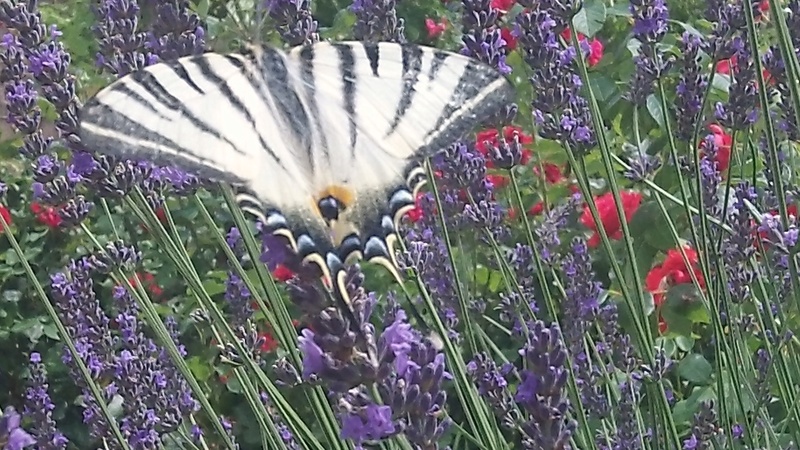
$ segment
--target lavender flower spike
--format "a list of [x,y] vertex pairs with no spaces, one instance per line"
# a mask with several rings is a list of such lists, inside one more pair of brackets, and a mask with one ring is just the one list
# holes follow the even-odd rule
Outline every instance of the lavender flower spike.
[[42,450],[64,450],[69,441],[56,427],[52,414],[55,407],[51,400],[48,390],[47,375],[39,353],[31,353],[30,362],[31,377],[26,394],[25,414],[33,419],[31,431],[37,442],[37,449]]
[[3,450],[22,450],[32,445],[36,445],[36,440],[24,430],[20,427],[21,421],[21,416],[17,413],[13,407],[7,407],[0,418],[0,444],[3,444]]

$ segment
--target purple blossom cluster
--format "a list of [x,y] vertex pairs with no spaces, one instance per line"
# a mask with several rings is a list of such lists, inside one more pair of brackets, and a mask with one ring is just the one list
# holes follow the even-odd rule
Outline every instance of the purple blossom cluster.
[[[307,327],[303,329],[299,338],[299,347],[303,357],[302,380],[307,383],[323,385],[328,391],[331,403],[338,406],[342,438],[351,440],[359,445],[364,442],[385,439],[401,433],[413,444],[423,448],[437,449],[439,441],[451,422],[443,414],[446,400],[444,384],[453,377],[445,369],[444,354],[431,342],[411,327],[402,308],[390,306],[382,324],[384,329],[379,333],[370,320],[377,301],[376,295],[362,289],[363,276],[357,266],[352,266],[347,273],[347,288],[352,314],[344,314],[341,308],[330,303],[319,287],[305,283],[297,278],[290,280],[287,286],[291,300],[303,313]],[[371,396],[373,386],[379,392],[381,401]]]
[[[577,70],[578,50],[582,58],[590,51],[587,41],[583,41],[579,50],[561,41],[559,36],[568,27],[571,16],[559,14],[560,8],[548,8],[550,2],[532,2],[531,9],[516,16],[513,34],[517,38],[524,60],[532,70],[530,81],[534,88],[535,95],[531,103],[534,121],[541,137],[559,142],[570,147],[576,154],[585,154],[595,146],[596,139],[588,103],[581,91],[583,84]],[[572,2],[552,2],[556,4],[572,4]]]
[[7,0],[0,3],[0,21],[7,25],[9,31],[2,38],[0,58],[3,68],[0,74],[0,81],[4,86],[9,122],[22,136],[21,155],[31,162],[34,178],[33,193],[36,200],[46,205],[56,207],[63,227],[77,226],[90,212],[94,205],[75,189],[80,178],[74,166],[59,159],[54,148],[55,136],[46,136],[42,128],[43,115],[38,102],[41,97],[52,104],[58,115],[55,124],[59,137],[70,146],[77,144],[77,118],[78,104],[75,95],[75,78],[68,71],[71,60],[60,39],[61,33],[55,26],[47,27],[36,9],[36,2],[14,4]]
[[[100,386],[105,397],[98,400],[106,402],[121,402],[123,415],[119,420],[119,427],[131,449],[150,449],[162,444],[162,437],[178,428],[185,417],[199,408],[188,387],[187,381],[182,377],[166,350],[144,334],[144,328],[140,321],[137,303],[125,287],[115,286],[112,291],[116,315],[107,313],[97,295],[94,277],[108,272],[110,266],[128,269],[134,268],[140,262],[141,254],[132,248],[112,242],[103,253],[88,256],[72,261],[67,270],[51,276],[50,288],[56,309],[92,379]],[[105,439],[112,448],[118,448],[107,421],[76,365],[70,352],[64,351],[62,360],[70,370],[77,385],[83,389],[84,421],[93,439]],[[30,397],[37,400],[45,410],[31,410],[31,414],[47,414],[49,410],[44,397],[31,391]],[[172,335],[173,340],[177,339],[176,323],[169,318],[164,324]],[[37,436],[45,436],[44,432],[37,432]],[[185,355],[183,346],[178,348]]]
[[505,63],[508,44],[501,34],[501,30],[499,25],[500,11],[492,6],[492,0],[462,0],[462,8],[463,44],[462,53],[471,56],[496,68],[503,74],[510,74],[511,68]]
[[638,52],[633,58],[635,69],[631,77],[626,98],[638,107],[644,106],[648,98],[655,90],[656,82],[670,69],[671,61],[665,58],[661,51],[656,48],[667,33],[669,16],[665,0],[631,0],[629,10],[633,18],[633,36],[639,43]]
[[355,14],[357,18],[353,31],[356,40],[375,42],[385,41],[402,43],[406,42],[404,31],[404,20],[397,17],[396,10],[396,5],[399,0],[354,0],[351,9]]

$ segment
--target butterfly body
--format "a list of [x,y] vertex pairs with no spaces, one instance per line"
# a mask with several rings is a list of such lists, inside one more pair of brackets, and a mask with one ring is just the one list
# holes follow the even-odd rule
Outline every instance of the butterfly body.
[[329,279],[351,260],[362,257],[387,267],[397,277],[394,249],[397,222],[413,206],[417,191],[425,181],[420,162],[459,138],[514,99],[512,85],[495,70],[465,56],[410,44],[349,42],[333,43],[324,42],[283,51],[268,46],[254,47],[240,54],[209,53],[156,64],[116,80],[87,102],[81,110],[80,138],[86,147],[99,152],[181,168],[207,178],[236,185],[238,191],[237,200],[244,211],[254,214],[275,234],[284,236],[301,258],[318,266]]

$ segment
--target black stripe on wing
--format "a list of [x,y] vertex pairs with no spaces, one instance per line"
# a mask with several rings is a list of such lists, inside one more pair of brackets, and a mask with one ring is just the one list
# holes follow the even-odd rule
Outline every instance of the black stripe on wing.
[[[150,95],[157,101],[169,109],[176,110],[181,113],[182,119],[186,119],[201,131],[207,133],[228,144],[238,153],[243,155],[245,153],[239,149],[211,123],[197,116],[187,108],[185,104],[168,92],[153,74],[145,70],[131,73],[131,78],[141,86],[147,90]],[[125,93],[125,95],[137,99],[142,105],[146,105],[146,100],[130,90],[123,81],[110,87],[109,91],[120,91]],[[165,117],[159,114],[165,120],[171,120]],[[147,105],[149,109],[153,107],[151,105]]]
[[[440,114],[433,127],[425,136],[426,143],[419,151],[419,155],[430,155],[437,152],[461,138],[479,124],[482,119],[490,117],[515,99],[515,91],[513,85],[500,73],[488,66],[476,60],[470,59],[460,76],[458,83],[451,95],[448,103]],[[435,75],[432,67],[433,80],[442,74],[437,68]]]
[[297,93],[290,79],[288,69],[286,65],[285,54],[271,47],[263,47],[263,53],[261,59],[262,71],[265,85],[277,106],[282,117],[289,127],[289,131],[293,137],[293,141],[298,143],[307,156],[309,166],[313,167],[313,160],[311,156],[314,142],[309,131],[311,120]]
[[357,113],[355,109],[356,82],[355,67],[355,58],[353,48],[347,44],[332,44],[339,54],[339,68],[343,85],[343,97],[345,110],[348,117],[350,132],[351,156],[355,159],[355,148],[357,140],[358,130],[356,117]]
[[[308,103],[311,115],[310,119],[314,122],[314,127],[318,137],[319,136],[321,149],[324,153],[324,160],[330,160],[330,150],[328,144],[326,131],[323,129],[316,92],[316,80],[314,76],[314,50],[313,46],[309,45],[303,48],[300,53],[301,69],[301,79],[305,88],[305,96]],[[312,162],[311,171],[313,174],[313,158],[309,153],[309,158]]]
[[415,87],[421,70],[423,52],[421,48],[415,45],[406,44],[402,46],[402,68],[403,72],[402,81],[403,86],[400,100],[397,106],[394,117],[386,133],[385,137],[387,137],[395,131],[411,105],[416,91]]

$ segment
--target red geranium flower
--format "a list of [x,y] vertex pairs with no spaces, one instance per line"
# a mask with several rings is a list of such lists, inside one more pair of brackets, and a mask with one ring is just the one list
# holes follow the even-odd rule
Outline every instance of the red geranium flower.
[[501,36],[506,43],[505,48],[508,52],[514,51],[517,46],[517,39],[512,33],[510,29],[506,28],[501,28]]
[[[610,239],[617,240],[622,239],[622,233],[621,224],[617,213],[613,195],[610,192],[595,198],[595,202],[603,228]],[[621,191],[620,195],[626,221],[629,222],[637,210],[641,203],[642,197],[640,193],[633,191]],[[580,220],[583,225],[594,231],[588,242],[589,247],[593,248],[598,246],[600,242],[600,237],[598,233],[598,229],[595,223],[588,207],[585,207]]]
[[265,353],[271,352],[277,349],[279,345],[277,340],[274,337],[268,330],[264,332],[259,334],[259,338],[263,338],[264,339],[260,347],[260,350]]
[[516,2],[516,0],[491,0],[490,7],[498,10],[502,13],[507,13],[513,6]]
[[[723,75],[731,75],[734,70],[738,69],[738,57],[734,54],[730,59],[726,59],[718,61],[716,65],[716,72]],[[762,76],[764,79],[765,83],[769,85],[774,84],[771,74],[766,69],[762,69]]]
[[441,19],[437,22],[431,18],[425,18],[425,26],[429,39],[435,39],[439,37],[446,31],[447,27],[447,23],[445,19]]
[[54,207],[44,206],[36,202],[33,202],[30,207],[38,222],[51,228],[58,228],[62,221],[60,216]]
[[[565,178],[562,167],[556,164],[548,162],[542,163],[544,174],[544,178],[547,184],[557,184],[564,180]],[[535,165],[533,169],[534,174],[538,176],[540,175],[539,167]]]
[[[12,218],[10,212],[5,206],[1,205],[0,206],[0,214],[7,225],[10,227],[12,223]],[[4,231],[3,230],[1,224],[0,227],[0,232]]]
[[163,290],[157,283],[153,274],[149,273],[137,273],[137,275],[129,278],[128,281],[134,288],[138,285],[139,281],[141,281],[142,285],[149,294],[153,297],[159,297],[163,294]]
[[[697,251],[687,245],[684,249],[691,268],[686,265],[679,249],[673,249],[669,250],[663,262],[653,267],[646,276],[645,283],[646,290],[652,294],[655,306],[658,308],[664,303],[666,293],[670,287],[683,284],[692,283],[691,271],[693,271],[697,279],[701,289],[705,289],[705,283],[702,272],[699,267],[699,257]],[[659,328],[662,333],[666,331],[666,323],[659,314]]]
[[528,210],[528,214],[532,216],[537,216],[543,212],[544,210],[544,204],[541,200],[535,204]]
[[[720,173],[726,172],[729,167],[731,154],[732,136],[726,133],[722,127],[717,124],[712,124],[708,126],[713,136],[714,142],[717,148],[717,154],[715,159],[717,163]],[[701,140],[699,147],[701,151],[700,156],[704,155],[703,149],[705,144]]]
[[[601,41],[593,37],[592,40],[588,42],[589,48],[589,53],[587,57],[587,65],[592,68],[600,62],[604,54],[604,46]],[[562,31],[561,36],[568,44],[571,40],[571,31],[569,26]],[[579,43],[582,43],[587,40],[586,36],[581,33],[577,33]]]

